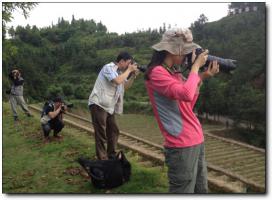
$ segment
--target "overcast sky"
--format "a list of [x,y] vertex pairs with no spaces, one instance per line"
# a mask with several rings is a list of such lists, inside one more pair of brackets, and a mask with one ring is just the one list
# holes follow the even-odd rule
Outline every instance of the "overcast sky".
[[13,14],[14,20],[6,25],[15,27],[19,25],[23,26],[30,25],[35,25],[38,27],[46,27],[57,23],[59,17],[62,17],[66,20],[72,21],[71,20],[73,14],[76,19],[82,18],[86,20],[89,19],[93,19],[97,22],[102,22],[107,28],[109,32],[116,32],[120,34],[127,32],[129,33],[134,31],[152,28],[150,29],[158,28],[165,23],[167,28],[169,23],[171,26],[188,27],[203,14],[207,17],[209,22],[218,20],[224,17],[228,14],[228,5],[231,3],[67,3],[47,3],[43,2],[38,4],[30,13],[29,17],[25,19],[22,14],[16,11]]

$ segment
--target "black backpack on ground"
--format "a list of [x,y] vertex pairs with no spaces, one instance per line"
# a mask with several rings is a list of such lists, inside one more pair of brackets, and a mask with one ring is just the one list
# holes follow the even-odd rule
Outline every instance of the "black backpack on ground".
[[109,189],[120,186],[121,185],[129,180],[131,173],[131,165],[127,159],[122,151],[121,151],[117,154],[116,158],[108,160],[89,160],[84,158],[80,158],[77,160],[79,163],[86,171],[91,178],[91,180],[93,184],[96,188],[105,189]]

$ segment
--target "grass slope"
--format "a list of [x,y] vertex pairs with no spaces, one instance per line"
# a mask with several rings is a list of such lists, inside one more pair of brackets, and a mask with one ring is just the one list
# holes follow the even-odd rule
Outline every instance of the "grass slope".
[[86,156],[93,159],[95,155],[94,139],[83,132],[79,132],[78,130],[66,127],[62,133],[64,140],[60,143],[55,141],[45,145],[42,142],[42,133],[38,116],[31,119],[19,114],[20,122],[14,125],[9,105],[3,102],[3,142],[2,146],[3,151],[2,164],[3,170],[2,189],[3,193],[91,193],[95,194],[100,193],[154,193],[166,193],[168,187],[166,174],[165,170],[147,168],[136,163],[138,157],[129,152],[126,154],[132,165],[132,173],[131,180],[122,186],[111,190],[101,190],[95,189],[86,177],[84,172],[79,165],[74,160],[82,155]]

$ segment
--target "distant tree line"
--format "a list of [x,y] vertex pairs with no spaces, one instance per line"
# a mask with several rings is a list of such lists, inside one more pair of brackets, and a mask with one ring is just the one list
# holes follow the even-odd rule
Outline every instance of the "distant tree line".
[[[76,19],[73,15],[71,22],[59,17],[57,24],[42,28],[27,25],[26,27],[19,26],[10,28],[7,32],[11,38],[5,37],[3,41],[3,70],[3,97],[7,98],[5,91],[9,86],[7,75],[12,65],[21,68],[26,81],[25,90],[26,97],[33,101],[42,101],[47,95],[60,93],[71,99],[87,99],[99,71],[104,64],[114,60],[119,52],[125,50],[131,53],[140,64],[147,64],[151,58],[152,52],[151,46],[160,40],[163,32],[167,29],[165,24],[157,29],[150,29],[120,35],[116,33],[108,32],[107,27],[100,22],[92,20]],[[216,116],[225,115],[230,117],[238,124],[242,122],[246,123],[249,129],[265,135],[266,129],[266,29],[266,16],[263,8],[253,13],[242,13],[238,15],[227,16],[218,21],[209,23],[207,17],[202,14],[190,27],[193,33],[195,42],[208,49],[212,55],[238,60],[238,66],[233,74],[221,74],[214,78],[206,81],[201,90],[201,94],[196,107],[196,113],[208,113]],[[125,97],[126,102],[141,102],[141,108],[148,99],[142,75],[136,81],[132,89],[128,91]]]

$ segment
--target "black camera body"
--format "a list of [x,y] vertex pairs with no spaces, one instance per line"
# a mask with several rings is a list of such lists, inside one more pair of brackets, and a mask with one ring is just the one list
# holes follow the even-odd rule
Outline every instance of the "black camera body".
[[138,70],[142,72],[143,73],[146,71],[147,67],[146,65],[140,65],[134,60],[133,59],[131,63],[136,65]]
[[[211,55],[208,55],[207,61],[206,62],[204,66],[199,69],[202,71],[206,71],[210,62],[215,60],[218,62],[220,71],[223,72],[228,73],[231,71],[236,69],[236,62],[238,61],[231,59],[226,59]],[[186,55],[186,65],[190,70],[193,64],[192,61],[192,53]],[[197,48],[195,51],[196,57],[197,60],[198,55],[205,51],[201,48]]]
[[[135,61],[134,59],[131,63],[136,65],[138,70],[143,73],[145,73],[146,69],[147,71],[147,66],[145,65],[140,65],[136,62]],[[132,75],[132,73],[130,73],[127,79],[129,79]]]
[[147,68],[146,65],[141,65],[143,66],[137,65],[137,69],[143,73],[145,72]]
[[68,104],[64,103],[63,104],[61,107],[61,112],[63,112],[64,114],[65,110],[65,106],[68,108],[72,108],[73,106],[73,104],[71,103]]

